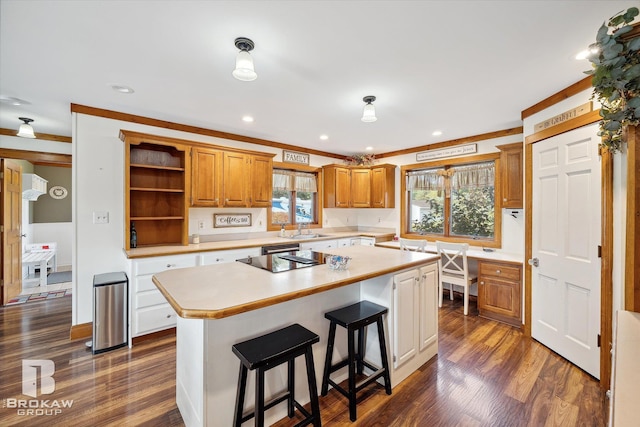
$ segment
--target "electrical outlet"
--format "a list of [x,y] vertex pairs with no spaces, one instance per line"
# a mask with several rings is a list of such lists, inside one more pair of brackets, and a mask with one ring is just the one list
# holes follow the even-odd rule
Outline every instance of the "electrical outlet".
[[198,228],[200,229],[204,229],[205,227],[205,225],[204,220],[199,220],[198,223]]
[[93,214],[93,223],[96,224],[105,224],[109,223],[109,213],[106,211],[94,211]]

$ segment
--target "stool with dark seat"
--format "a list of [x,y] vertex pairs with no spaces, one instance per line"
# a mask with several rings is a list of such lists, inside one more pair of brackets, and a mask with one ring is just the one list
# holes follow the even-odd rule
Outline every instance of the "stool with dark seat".
[[[286,400],[288,404],[288,416],[292,418],[296,407],[306,418],[297,425],[302,426],[310,424],[321,426],[320,412],[318,398],[312,349],[312,345],[319,342],[319,336],[298,324],[294,324],[271,333],[233,345],[231,350],[241,359],[234,419],[234,426],[239,426],[244,422],[255,417],[255,425],[263,427],[264,423],[264,412],[277,404]],[[264,377],[266,371],[279,365],[288,362],[288,386],[286,391],[268,402],[264,403]],[[311,407],[310,413],[295,400],[294,392],[295,384],[295,358],[304,354],[305,356]],[[249,370],[257,369],[256,376],[255,407],[254,412],[243,415],[244,400],[246,389],[247,374]]]
[[[339,392],[348,398],[349,405],[350,421],[356,421],[356,393],[382,376],[384,381],[386,393],[392,394],[383,321],[383,316],[388,312],[387,308],[368,301],[363,301],[352,305],[326,313],[324,317],[330,320],[330,326],[321,392],[321,396],[327,396],[329,383]],[[378,368],[365,360],[366,345],[365,328],[372,323],[377,323],[380,352],[382,367]],[[348,355],[346,359],[332,365],[336,325],[347,328],[348,344]],[[343,389],[330,378],[330,374],[345,366],[348,366],[348,390]],[[364,366],[374,371],[361,383],[356,386],[356,374],[363,374]],[[358,344],[356,350],[355,343],[355,334],[358,330]]]

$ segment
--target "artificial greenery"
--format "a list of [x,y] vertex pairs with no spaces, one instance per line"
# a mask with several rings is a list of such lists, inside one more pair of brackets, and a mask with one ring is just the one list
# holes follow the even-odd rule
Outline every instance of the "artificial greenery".
[[362,166],[373,165],[375,160],[375,154],[355,154],[345,159],[345,163],[349,165]]
[[640,125],[640,37],[623,37],[634,28],[630,24],[639,13],[638,8],[632,7],[613,16],[607,23],[602,25],[598,31],[596,38],[596,42],[590,45],[590,54],[588,58],[594,68],[584,73],[592,75],[593,97],[601,103],[600,114],[602,118],[598,135],[602,137],[602,144],[612,152],[620,150],[624,137],[624,128],[629,125]]

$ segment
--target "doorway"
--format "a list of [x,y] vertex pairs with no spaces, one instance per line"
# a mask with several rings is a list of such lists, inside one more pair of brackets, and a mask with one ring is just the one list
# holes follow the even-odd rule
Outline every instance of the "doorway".
[[[4,233],[0,250],[3,265],[2,272],[3,285],[9,282],[9,286],[3,287],[0,297],[0,306],[4,306],[11,298],[21,293],[22,289],[22,276],[23,272],[22,265],[22,239],[24,232],[22,213],[15,209],[22,209],[21,184],[16,186],[15,199],[13,203],[7,201],[8,193],[3,191],[2,198],[3,207],[11,203],[13,215],[17,215],[17,223],[15,222],[9,227],[16,228],[17,232]],[[71,168],[71,155],[8,149],[0,149],[0,157],[3,164],[17,164],[19,160],[24,160],[38,166],[51,166]],[[3,229],[11,220],[4,214],[7,209],[3,209],[2,223]],[[13,239],[9,242],[9,234],[16,234],[17,239]],[[2,180],[3,189],[4,191],[6,173]],[[17,284],[13,278],[18,276],[19,280]],[[22,177],[21,173],[17,173],[16,176]]]

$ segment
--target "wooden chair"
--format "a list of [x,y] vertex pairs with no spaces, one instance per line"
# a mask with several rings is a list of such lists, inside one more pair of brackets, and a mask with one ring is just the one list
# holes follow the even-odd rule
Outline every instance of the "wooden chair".
[[450,299],[453,300],[453,286],[458,285],[464,287],[464,315],[468,315],[469,295],[469,289],[472,284],[477,282],[477,276],[469,274],[468,267],[467,252],[469,244],[448,243],[436,241],[437,252],[441,255],[438,262],[439,272],[439,307],[442,307],[444,288],[444,283],[449,283],[450,287]]
[[426,250],[427,240],[417,240],[413,239],[399,238],[400,246],[400,250],[414,250],[420,252],[425,252]]

